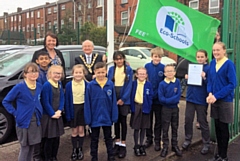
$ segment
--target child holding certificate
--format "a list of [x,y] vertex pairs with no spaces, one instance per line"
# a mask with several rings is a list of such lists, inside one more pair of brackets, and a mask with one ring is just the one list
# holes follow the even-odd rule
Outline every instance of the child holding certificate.
[[[182,148],[186,150],[190,146],[193,134],[193,123],[195,112],[196,110],[197,115],[197,119],[200,125],[200,129],[202,134],[203,147],[201,151],[201,154],[207,154],[209,151],[209,143],[210,139],[209,128],[207,120],[207,112],[208,104],[206,101],[206,97],[208,96],[207,89],[207,82],[206,78],[208,70],[209,70],[209,66],[207,63],[207,52],[204,50],[198,50],[196,54],[196,59],[199,64],[203,64],[203,70],[201,75],[202,79],[202,84],[201,86],[197,85],[188,85],[186,100],[185,123],[185,141],[182,146]],[[185,78],[188,79],[188,75],[186,75]]]

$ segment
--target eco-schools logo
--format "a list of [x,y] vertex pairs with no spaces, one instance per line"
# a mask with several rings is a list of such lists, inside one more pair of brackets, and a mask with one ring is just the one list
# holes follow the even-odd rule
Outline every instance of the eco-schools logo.
[[169,45],[175,48],[184,49],[190,47],[192,44],[193,35],[193,31],[191,23],[187,16],[180,10],[176,8],[167,6],[169,7],[161,7],[157,14],[156,23],[159,35],[160,35],[163,40],[164,41]]

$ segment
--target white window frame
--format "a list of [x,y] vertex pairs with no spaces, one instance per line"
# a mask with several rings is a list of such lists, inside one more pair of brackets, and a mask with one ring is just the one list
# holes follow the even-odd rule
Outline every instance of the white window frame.
[[54,13],[58,12],[57,11],[57,6],[55,6],[54,9]]
[[29,12],[26,13],[26,18],[29,18]]
[[40,18],[41,14],[40,16],[40,11],[37,11],[37,18]]
[[121,0],[121,4],[125,4],[128,3],[128,0]]
[[31,11],[31,18],[35,17],[34,16],[34,11]]
[[19,15],[19,22],[21,22],[21,15]]
[[48,9],[48,14],[51,14],[51,10],[53,9],[49,8]]
[[89,0],[87,4],[87,8],[89,9],[92,8],[92,2],[93,1]]
[[87,15],[87,21],[89,21],[90,23],[91,19],[91,15]]
[[25,27],[24,28],[23,26],[22,31],[25,32]]
[[97,26],[99,27],[103,27],[104,26],[103,23],[103,17],[101,16],[97,16]]
[[34,24],[31,24],[31,31],[34,31]]
[[16,23],[17,19],[17,15],[14,16],[14,20]]
[[100,7],[104,5],[104,0],[97,0],[97,7]]
[[21,25],[18,26],[18,30],[20,33],[21,27]]
[[17,31],[17,27],[15,25],[14,27],[14,31]]
[[[198,10],[199,8],[199,0],[192,0],[190,1],[189,2],[189,7],[193,9]],[[197,7],[192,7],[192,4],[196,3],[197,3]]]
[[13,16],[11,16],[11,22],[13,22]]
[[38,23],[37,26],[37,33],[39,34],[40,33],[40,29],[41,29],[40,23]]
[[51,22],[48,22],[48,29],[51,30],[52,28]]
[[29,25],[27,25],[27,32],[29,32]]
[[65,10],[65,5],[62,5],[61,8],[61,10]]
[[41,24],[41,29],[43,32],[44,28],[44,24]]
[[[127,25],[125,24],[122,23],[124,22],[122,21],[127,20],[127,24],[128,26],[129,24],[129,17],[128,13],[129,15],[128,11],[125,11],[121,12],[121,25]],[[127,13],[127,17],[123,17],[123,13],[124,14]]]
[[81,11],[82,10],[82,6],[79,2],[78,6],[78,10]]
[[[209,9],[208,13],[211,14],[215,14],[219,13],[220,9],[220,0],[209,0]],[[217,3],[217,5],[216,6],[212,6],[212,1],[216,1]]]

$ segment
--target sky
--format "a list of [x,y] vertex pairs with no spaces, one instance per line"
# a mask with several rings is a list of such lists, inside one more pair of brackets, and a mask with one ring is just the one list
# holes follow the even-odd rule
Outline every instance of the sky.
[[35,7],[40,5],[44,5],[46,2],[50,2],[50,3],[58,1],[56,0],[0,0],[0,16],[3,16],[3,13],[6,12],[10,13],[17,12],[17,8],[20,7],[24,10],[30,8]]

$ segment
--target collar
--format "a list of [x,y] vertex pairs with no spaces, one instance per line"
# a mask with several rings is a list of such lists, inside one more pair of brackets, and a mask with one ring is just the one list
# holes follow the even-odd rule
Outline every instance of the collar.
[[140,84],[145,84],[146,80],[145,80],[142,82],[137,79],[137,83]]
[[228,61],[228,58],[224,56],[222,59],[217,61],[216,59],[216,64],[223,64],[227,59]]
[[52,79],[48,79],[48,81],[53,87],[58,88],[58,82],[54,82]]
[[81,82],[76,82],[73,78],[72,83],[74,86],[81,85],[83,85],[84,80],[79,81]]
[[164,79],[164,80],[168,85],[170,82],[175,83],[176,79],[175,77],[171,80],[170,80],[167,78]]
[[86,58],[90,56],[91,58],[93,54],[91,53],[90,55],[86,54],[85,55]]
[[26,80],[24,80],[28,88],[32,90],[36,89],[36,82],[33,84],[32,84],[25,79]]

